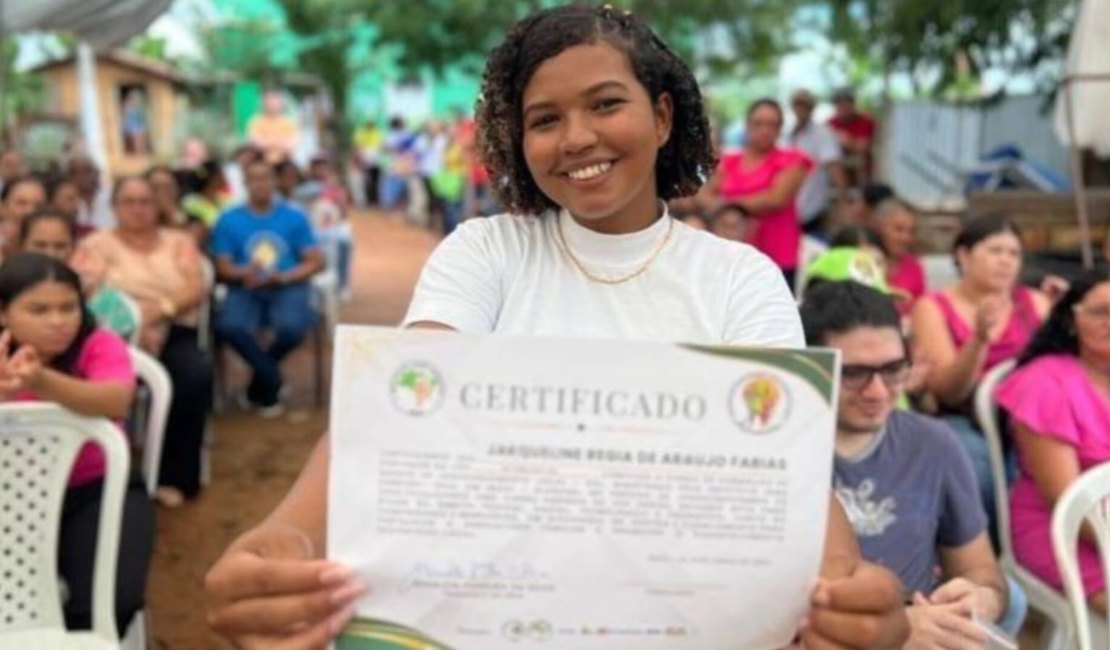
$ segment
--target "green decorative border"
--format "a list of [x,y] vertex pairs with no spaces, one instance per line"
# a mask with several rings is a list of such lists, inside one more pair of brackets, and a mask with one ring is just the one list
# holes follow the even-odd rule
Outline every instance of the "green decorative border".
[[825,400],[831,404],[836,383],[837,356],[835,352],[827,349],[796,350],[711,346],[684,344],[682,348],[717,356],[752,361],[778,368],[796,375],[812,385]]
[[342,631],[335,644],[336,650],[452,650],[451,647],[431,639],[414,629],[380,620],[367,618],[354,618]]

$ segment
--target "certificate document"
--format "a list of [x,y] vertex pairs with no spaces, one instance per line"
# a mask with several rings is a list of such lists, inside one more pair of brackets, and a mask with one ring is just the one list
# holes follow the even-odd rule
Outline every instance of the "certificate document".
[[337,329],[333,387],[328,518],[328,557],[354,568],[371,587],[335,646],[341,650],[419,649],[488,650],[764,650],[788,644],[804,614],[823,550],[831,480],[838,359],[832,352],[717,348],[638,342],[469,336],[450,333],[344,326]]

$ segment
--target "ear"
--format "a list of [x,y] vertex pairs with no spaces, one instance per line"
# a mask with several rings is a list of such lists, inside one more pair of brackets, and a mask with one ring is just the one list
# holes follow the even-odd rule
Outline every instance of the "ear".
[[669,140],[673,124],[674,110],[673,100],[671,96],[668,92],[662,92],[654,104],[653,110],[655,121],[655,128],[657,148],[661,148],[665,146]]
[[961,275],[963,274],[968,266],[968,261],[970,254],[970,249],[966,247],[958,247],[955,252],[956,262]]

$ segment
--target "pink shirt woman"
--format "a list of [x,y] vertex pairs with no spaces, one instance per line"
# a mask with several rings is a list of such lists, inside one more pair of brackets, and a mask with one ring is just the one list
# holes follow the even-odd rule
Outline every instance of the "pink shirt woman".
[[[91,382],[115,382],[129,386],[134,386],[136,379],[126,343],[116,334],[107,329],[96,329],[87,337],[78,354],[70,373],[75,378]],[[80,451],[72,469],[69,480],[69,486],[83,485],[103,477],[106,469],[104,455],[99,446],[88,443]],[[13,401],[41,401],[40,396],[31,390],[22,390],[14,396]]]
[[[1012,535],[1016,560],[1037,576],[1059,589],[1062,581],[1052,551],[1050,533],[1053,510],[1065,490],[1090,468],[1110,461],[1110,279],[1105,270],[1095,270],[1077,279],[1057,303],[1023,356],[1020,366],[1002,383],[995,396],[997,403],[1008,412],[1020,468],[1019,478],[1011,493]],[[1089,603],[1103,612],[1106,607],[1106,578],[1101,570],[1099,554],[1087,530],[1081,533],[1079,547],[1080,574]]]
[[[720,197],[727,203],[737,202],[751,215],[753,210],[745,206],[745,198],[771,191],[777,181],[787,172],[798,169],[809,171],[813,164],[804,153],[793,150],[774,148],[766,153],[762,159],[749,163],[744,151],[725,154],[719,164],[720,182],[719,189]],[[793,270],[797,268],[801,234],[796,205],[792,195],[789,200],[779,207],[755,215],[754,224],[748,237],[748,242],[770,257],[783,270]]]
[[745,146],[742,151],[723,154],[710,188],[721,202],[736,204],[755,221],[747,241],[772,259],[789,277],[797,270],[801,235],[795,198],[813,163],[803,152],[777,148],[783,120],[782,108],[772,99],[761,99],[752,104],[747,113]]
[[[1080,472],[1110,460],[1110,403],[1097,392],[1078,358],[1069,354],[1052,354],[1040,357],[1015,371],[1000,387],[996,395],[997,402],[1016,421],[1035,434],[1060,442],[1073,450]],[[1011,492],[1012,535],[1015,555],[1022,565],[1057,589],[1063,588],[1053,552],[1050,534],[1053,505],[1046,500],[1036,482],[1027,457],[1019,452],[1020,474]],[[1090,542],[1082,541],[1079,548],[1080,569],[1085,591],[1089,595],[1103,591],[1105,584],[1097,550]]]

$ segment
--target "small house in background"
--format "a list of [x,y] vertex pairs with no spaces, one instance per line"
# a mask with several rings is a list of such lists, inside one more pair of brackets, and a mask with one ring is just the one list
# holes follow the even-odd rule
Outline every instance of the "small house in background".
[[[170,160],[175,149],[175,134],[185,106],[180,94],[184,90],[185,80],[173,67],[165,63],[120,50],[97,54],[96,85],[110,175],[115,176],[140,173],[156,162]],[[46,94],[46,111],[53,117],[79,121],[81,102],[76,58],[72,56],[44,64],[31,71],[42,76]]]

